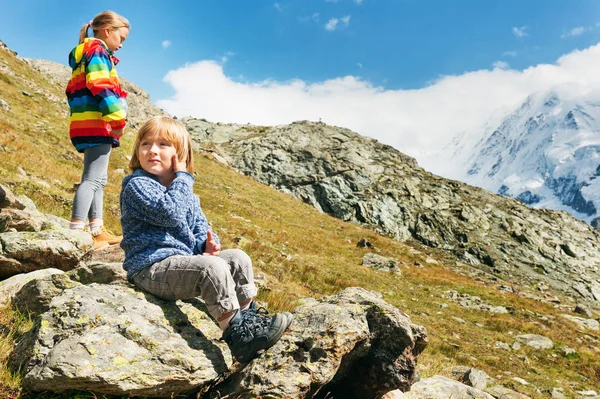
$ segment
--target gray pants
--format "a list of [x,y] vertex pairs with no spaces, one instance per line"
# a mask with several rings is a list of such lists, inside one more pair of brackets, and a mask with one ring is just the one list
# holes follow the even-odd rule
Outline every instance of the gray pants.
[[101,219],[103,215],[103,202],[104,188],[107,182],[107,173],[110,153],[112,146],[111,144],[101,144],[93,147],[86,148],[84,151],[84,164],[81,183],[76,192],[73,203],[72,218],[85,221],[86,217],[90,219],[96,218]]
[[212,317],[216,320],[223,314],[239,308],[242,303],[256,296],[257,289],[254,283],[253,269],[251,260],[246,253],[238,249],[222,250],[219,256],[205,256],[201,255],[187,256],[173,256],[152,265],[133,276],[133,281],[136,286],[164,300],[191,299],[199,296],[205,303]]

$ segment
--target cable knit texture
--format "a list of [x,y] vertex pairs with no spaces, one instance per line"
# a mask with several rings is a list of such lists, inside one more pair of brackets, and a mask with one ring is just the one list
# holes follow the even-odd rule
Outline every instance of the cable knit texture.
[[[133,174],[123,178],[120,200],[123,235],[121,246],[126,254],[123,265],[129,280],[138,272],[151,265],[173,255],[182,255],[187,256],[203,254],[208,230],[212,231],[201,209],[199,199],[193,192],[194,177],[186,172],[177,172],[174,180],[168,188],[160,183],[156,176],[141,169],[136,169]],[[215,240],[219,242],[218,237],[213,233]]]

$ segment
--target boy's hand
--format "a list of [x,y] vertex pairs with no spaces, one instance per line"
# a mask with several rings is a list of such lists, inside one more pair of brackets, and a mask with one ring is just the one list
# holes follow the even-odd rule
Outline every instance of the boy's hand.
[[205,246],[205,252],[202,254],[205,256],[215,256],[219,255],[221,249],[221,245],[217,243],[213,236],[211,231],[209,230],[207,233],[207,238]]
[[116,129],[111,131],[110,134],[116,137],[122,137],[123,133],[124,133],[124,129]]
[[187,165],[185,161],[179,161],[178,158],[177,154],[174,154],[172,158],[172,168],[174,173],[180,171],[187,171]]

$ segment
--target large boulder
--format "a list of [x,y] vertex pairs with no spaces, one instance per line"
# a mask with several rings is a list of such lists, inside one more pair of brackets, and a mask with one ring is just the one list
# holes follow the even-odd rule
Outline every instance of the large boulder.
[[[63,229],[65,230],[47,230],[36,232],[6,232],[0,234],[1,255],[5,258],[11,259],[12,267],[0,267],[0,279],[4,279],[16,274],[47,268],[55,268],[65,271],[70,270],[82,265],[92,257],[93,242],[90,234],[80,231]],[[0,265],[4,264],[0,260]]]
[[14,366],[24,369],[23,386],[26,390],[59,392],[71,389],[86,390],[113,395],[133,395],[169,397],[171,394],[204,386],[226,371],[232,365],[232,358],[226,345],[219,340],[221,331],[198,300],[187,303],[163,302],[126,286],[99,284],[82,285],[75,282],[73,288],[68,288],[52,298],[47,310],[37,319],[35,327],[20,342],[14,355]]
[[28,273],[18,274],[0,282],[0,306],[3,306],[11,302],[13,298],[22,288],[26,284],[30,281],[44,278],[51,275],[64,273],[63,271],[53,268],[49,268]]
[[[12,356],[12,366],[23,371],[23,388],[29,391],[46,391],[87,390],[102,394],[167,397],[183,392],[205,390],[229,370],[227,379],[208,393],[213,397],[237,397],[323,398],[327,394],[348,398],[378,397],[393,389],[408,390],[415,378],[415,368],[418,355],[426,347],[427,337],[423,327],[412,324],[407,316],[381,299],[381,295],[358,288],[350,288],[337,295],[316,300],[310,299],[296,309],[294,322],[278,343],[248,364],[232,368],[232,357],[226,344],[220,340],[221,332],[199,300],[166,302],[125,285],[91,283],[87,285],[64,279],[69,275],[64,273],[28,283],[15,298],[15,303],[31,297],[48,304],[36,319],[35,327],[22,338]],[[24,290],[28,286],[46,288],[35,292]],[[87,276],[86,271],[74,272],[70,275]]]
[[92,258],[93,250],[93,242],[90,234],[82,231],[70,230],[68,221],[52,215],[43,214],[37,210],[34,203],[28,198],[24,196],[17,197],[6,187],[0,185],[0,281],[15,275],[48,268],[54,268],[67,271],[83,265]]
[[359,288],[348,288],[339,294],[317,300],[308,299],[294,311],[295,318],[287,333],[262,357],[254,360],[246,367],[233,375],[212,392],[212,398],[254,398],[258,397],[281,398],[375,398],[395,389],[407,391],[415,380],[416,375],[415,368],[418,356],[427,344],[427,336],[423,327],[412,324],[409,317],[381,299],[381,295]]

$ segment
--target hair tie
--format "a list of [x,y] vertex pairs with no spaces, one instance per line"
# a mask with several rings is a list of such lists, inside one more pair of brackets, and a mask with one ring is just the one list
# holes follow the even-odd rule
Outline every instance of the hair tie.
[[92,27],[93,21],[93,20],[91,20],[88,22],[89,28],[90,28],[94,29]]

